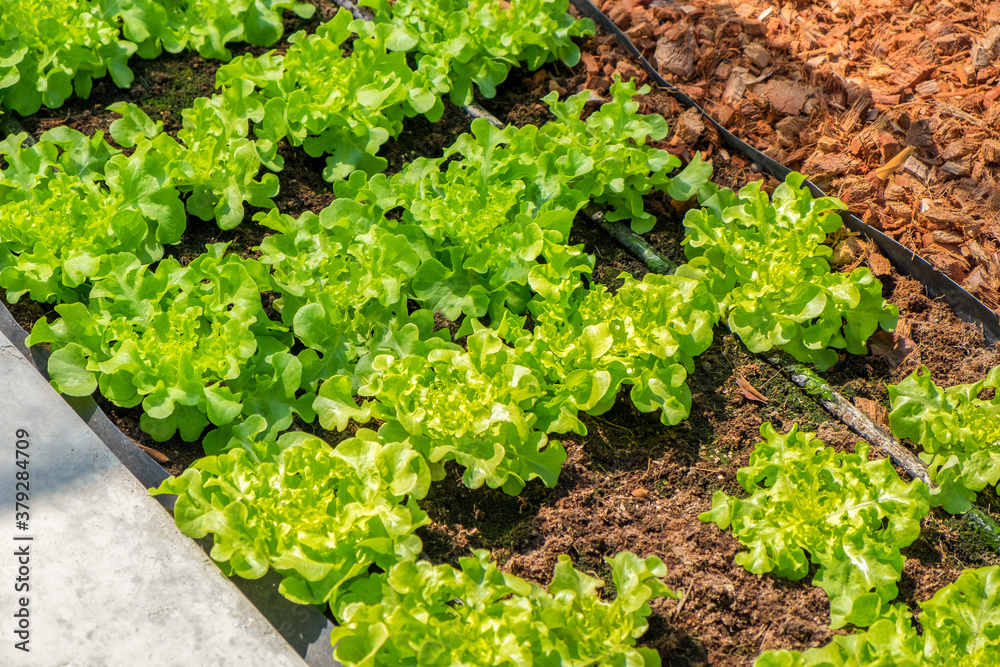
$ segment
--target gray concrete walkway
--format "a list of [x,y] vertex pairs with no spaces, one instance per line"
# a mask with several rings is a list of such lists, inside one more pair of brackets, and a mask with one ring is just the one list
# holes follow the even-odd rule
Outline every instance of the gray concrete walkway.
[[5,336],[0,333],[0,665],[132,667],[226,665],[278,667],[306,664],[264,617],[217,568],[195,542],[180,534],[169,515]]

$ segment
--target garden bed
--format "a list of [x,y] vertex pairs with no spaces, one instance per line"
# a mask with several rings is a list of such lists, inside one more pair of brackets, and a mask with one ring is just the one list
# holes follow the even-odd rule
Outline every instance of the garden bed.
[[[768,5],[633,5],[612,0],[603,8],[678,85],[735,133],[786,165],[817,175],[865,221],[913,248],[993,307],[997,306],[997,161],[986,154],[997,138],[996,66],[977,67],[972,50],[983,38],[969,27],[976,18],[995,22],[993,10],[969,11],[948,23],[894,4],[836,14],[812,5],[767,12]],[[610,569],[601,559],[625,551],[661,557],[669,569],[665,581],[681,598],[654,600],[650,628],[639,643],[656,649],[666,665],[749,665],[764,650],[825,646],[831,634],[828,596],[806,579],[797,582],[751,574],[733,560],[741,545],[731,534],[697,518],[711,507],[715,490],[739,496],[735,471],[747,463],[764,421],[785,432],[794,422],[841,451],[852,451],[857,438],[760,357],[752,354],[722,325],[710,349],[696,358],[696,372],[688,378],[693,398],[690,418],[671,428],[631,407],[625,391],[614,409],[598,417],[581,416],[589,435],[561,437],[569,455],[554,489],[534,481],[516,498],[495,489],[467,489],[456,465],[421,504],[433,522],[419,530],[427,559],[454,564],[472,548],[489,549],[503,570],[543,585],[549,581],[559,553],[610,584]],[[987,344],[979,327],[958,320],[944,304],[927,298],[918,282],[899,274],[871,243],[851,238],[838,246],[843,270],[867,265],[883,283],[883,296],[901,311],[896,334],[876,340],[868,356],[847,355],[822,377],[884,424],[888,389],[924,364],[940,386],[976,381],[1000,363],[1000,350]],[[127,91],[98,80],[90,97],[21,120],[33,136],[62,124],[89,134],[107,130],[118,115],[106,109],[112,102],[131,100],[174,135],[180,126],[180,110],[214,91],[215,62],[186,54],[132,63],[137,82]],[[641,69],[605,35],[582,40],[583,58],[578,66],[548,65],[536,72],[513,70],[494,98],[476,100],[506,124],[540,124],[552,118],[539,98],[553,90],[562,95],[586,89],[606,96],[613,74],[644,79]],[[907,549],[899,600],[916,607],[966,568],[1000,563],[989,543],[959,520],[937,509],[923,523],[920,538]],[[713,165],[716,184],[735,189],[758,179],[770,190],[778,184],[726,148],[705,124],[659,89],[641,98],[641,112],[663,115],[672,132],[660,145],[687,162],[698,149]],[[417,157],[438,157],[470,124],[461,107],[447,105],[442,121],[408,118],[401,136],[382,147],[390,174]],[[321,175],[323,161],[285,144],[278,151],[286,159],[275,203],[282,213],[320,212],[334,197]],[[213,243],[229,242],[228,251],[248,258],[270,231],[247,221],[229,232],[190,216],[184,240],[165,251],[184,265]],[[597,257],[594,280],[614,287],[622,270],[640,278],[648,269],[598,229],[576,225],[571,239]],[[176,475],[204,453],[199,442],[154,442],[138,426],[139,408],[124,409],[98,399],[108,414],[131,439],[162,454],[168,471]],[[658,221],[646,239],[666,257],[682,264],[683,211],[663,195],[650,195],[646,205]],[[912,59],[919,51],[932,63],[905,82],[880,74],[875,38],[891,56]],[[26,329],[52,309],[23,300],[10,309]],[[332,3],[318,0],[316,18],[286,20],[286,30],[312,29],[335,12]],[[877,182],[868,174],[913,145],[912,160]],[[300,421],[296,426],[335,444],[356,431],[331,432]],[[992,492],[980,495],[980,508],[995,511],[997,498]],[[978,147],[979,157],[954,147],[957,143]],[[929,41],[912,36],[921,32],[938,35]]]

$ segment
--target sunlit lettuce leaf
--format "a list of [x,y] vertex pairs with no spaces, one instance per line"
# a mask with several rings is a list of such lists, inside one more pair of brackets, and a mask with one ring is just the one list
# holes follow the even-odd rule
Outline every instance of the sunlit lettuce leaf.
[[131,84],[133,76],[127,65],[128,59],[136,50],[136,44],[121,37],[114,12],[105,11],[104,2],[84,0],[64,0],[57,2],[42,0],[0,0],[0,108],[11,109],[24,116],[36,113],[40,107],[57,108],[73,94],[88,98],[94,81],[110,73],[115,84],[123,88]]
[[[600,414],[611,408],[623,384],[633,385],[631,395],[634,406],[645,413],[659,409],[663,423],[673,426],[689,416],[692,396],[685,382],[688,372],[694,371],[693,358],[707,350],[713,339],[713,328],[718,320],[718,305],[697,273],[684,270],[673,276],[647,274],[641,282],[624,273],[619,277],[625,281],[615,294],[598,284],[586,290],[561,283],[530,305],[536,322],[531,336],[518,339],[517,346],[527,364],[540,368],[557,394],[567,392],[577,395],[576,407],[591,414]],[[566,413],[556,401],[550,401],[537,413],[544,429],[585,433],[582,423]],[[589,395],[579,393],[584,387]]]
[[15,303],[23,293],[40,302],[71,302],[86,298],[94,281],[108,274],[113,256],[126,253],[147,264],[161,259],[164,243],[177,243],[185,226],[184,209],[175,190],[167,182],[163,169],[140,150],[127,157],[110,148],[99,134],[92,139],[66,127],[43,134],[41,141],[27,148],[20,146],[25,134],[11,136],[0,144],[0,152],[7,164],[0,172],[0,284],[7,292],[7,299]]
[[837,211],[846,207],[840,200],[828,197],[814,200],[808,190],[802,187],[804,176],[793,172],[770,196],[760,190],[760,182],[751,182],[737,193],[722,189],[703,203],[705,208],[689,210],[685,218],[685,252],[692,265],[704,271],[729,294],[721,299],[730,330],[739,335],[751,352],[758,353],[778,347],[801,361],[813,363],[824,370],[837,362],[837,348],[857,355],[867,352],[865,342],[880,326],[888,331],[895,327],[899,311],[881,297],[881,284],[867,268],[859,267],[849,273],[832,273],[827,259],[833,251],[823,244],[827,235],[843,226]]
[[418,233],[402,234],[388,230],[381,213],[354,201],[339,199],[317,215],[307,211],[296,219],[273,211],[258,217],[259,223],[277,231],[261,244],[261,262],[271,268],[271,280],[280,297],[274,304],[285,322],[305,345],[320,352],[330,367],[330,375],[352,373],[357,359],[371,351],[376,341],[421,316],[408,313],[406,303],[412,295],[412,281],[422,257],[430,256]]
[[[347,177],[356,169],[372,174],[382,171],[388,163],[377,154],[384,143],[401,132],[403,118],[428,111],[412,99],[414,73],[408,66],[405,53],[390,51],[398,32],[393,26],[352,19],[350,12],[341,8],[335,16],[311,34],[300,32],[289,37],[290,47],[281,55],[241,56],[218,70],[216,80],[223,92],[246,84],[251,101],[263,110],[261,117],[255,119],[255,145],[264,165],[279,170],[284,161],[277,153],[278,142],[284,139],[315,157],[328,156],[324,177],[331,181]],[[353,37],[348,55],[344,43]]]
[[[387,432],[405,434],[412,446],[431,463],[438,464],[454,459],[464,470],[464,482],[474,489],[484,484],[517,495],[532,478],[539,477],[548,486],[555,486],[566,452],[559,442],[549,442],[545,432],[536,427],[535,406],[551,397],[541,377],[532,369],[519,364],[516,352],[491,329],[481,329],[467,338],[467,350],[456,346],[443,347],[401,357],[385,354],[374,358],[372,371],[357,393],[376,399],[370,404],[371,416],[386,422]],[[325,384],[320,391],[320,398],[329,392]]]
[[[185,440],[196,440],[208,423],[221,427],[249,414],[276,380],[287,373],[284,355],[288,348],[277,326],[268,320],[261,304],[259,287],[247,267],[253,263],[224,253],[225,245],[219,244],[183,268],[172,258],[161,260],[153,272],[132,255],[122,254],[112,257],[107,275],[95,281],[88,304],[74,303],[56,306],[56,321],[38,320],[27,344],[49,343],[56,359],[49,369],[54,387],[70,395],[89,395],[95,382],[104,397],[122,407],[143,406],[140,424],[155,440],[167,440],[178,431]],[[300,385],[285,380],[278,389],[294,410],[311,420],[311,407],[294,403]],[[290,412],[282,415],[276,405],[264,414],[276,423],[285,420],[284,427],[290,422]],[[244,394],[258,402],[243,403]],[[266,395],[275,399],[274,390]]]
[[123,17],[124,34],[139,45],[139,52],[142,57],[151,58],[158,56],[162,49],[175,54],[187,48],[197,51],[202,57],[228,60],[233,56],[226,45],[235,42],[246,42],[267,47],[277,41],[283,33],[282,12],[287,9],[304,18],[310,18],[316,10],[313,5],[292,0],[228,0],[224,3],[210,0],[102,0],[103,4],[119,7]]
[[466,105],[472,101],[475,85],[486,98],[494,97],[497,86],[505,80],[511,68],[523,62],[533,71],[547,62],[558,60],[572,67],[580,60],[580,50],[571,38],[594,34],[594,24],[588,19],[577,20],[569,14],[567,0],[514,0],[510,4],[473,0],[435,0],[428,2],[401,0],[391,3],[384,0],[368,0],[360,4],[374,8],[375,20],[396,27],[403,35],[390,48],[416,52],[417,73],[424,94],[449,95],[453,104]]

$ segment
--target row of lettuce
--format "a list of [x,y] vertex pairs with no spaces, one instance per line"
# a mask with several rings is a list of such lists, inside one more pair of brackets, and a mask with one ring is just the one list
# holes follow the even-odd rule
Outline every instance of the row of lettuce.
[[283,34],[282,15],[286,9],[306,19],[314,14],[316,6],[289,0],[81,0],[1,0],[0,5],[0,107],[25,115],[33,114],[42,107],[57,108],[73,95],[89,98],[95,80],[109,75],[118,87],[129,87],[135,77],[128,64],[131,57],[154,58],[163,52],[178,53],[187,48],[197,50],[203,57],[229,60],[232,56],[226,43],[242,41],[263,45],[273,45]]
[[[448,95],[455,104],[469,104],[476,86],[485,97],[492,97],[513,67],[523,64],[533,69],[556,59],[573,66],[581,52],[572,38],[594,33],[593,23],[567,15],[568,0],[517,0],[511,3],[482,0],[394,0],[366,0],[358,4],[370,8],[375,22],[369,29],[358,28],[361,54],[343,67],[339,60],[350,15],[346,10],[314,35],[298,33],[289,39],[288,58],[268,53],[262,60],[247,56],[237,59],[229,78],[264,76],[266,96],[274,98],[294,87],[357,92],[365,100],[319,100],[319,90],[306,91],[305,98],[291,101],[293,112],[314,116],[318,109],[302,110],[303,103],[314,102],[326,107],[336,104],[385,109],[390,117],[404,111],[439,117],[444,108],[439,96]],[[71,0],[55,3],[40,0],[1,0],[0,5],[0,107],[26,116],[44,107],[57,108],[73,95],[89,98],[94,81],[109,74],[116,85],[127,88],[135,77],[128,64],[131,57],[154,58],[164,52],[197,51],[202,57],[229,61],[233,55],[226,45],[237,42],[269,46],[281,39],[288,12],[308,20],[317,12],[315,4],[286,0]],[[394,117],[374,122],[373,128],[391,129]],[[394,55],[378,52],[373,46],[386,46]],[[410,53],[415,66],[411,69],[403,53]]]
[[[480,120],[439,159],[417,159],[391,178],[358,172],[334,185],[338,199],[321,213],[291,217],[272,210],[254,219],[275,232],[260,245],[258,259],[240,258],[217,246],[186,266],[162,257],[161,222],[146,214],[179,205],[181,195],[141,168],[141,153],[112,155],[109,145],[76,134],[73,144],[43,139],[26,149],[16,136],[5,141],[0,193],[5,211],[1,284],[13,299],[26,291],[37,301],[62,301],[57,321],[36,324],[31,341],[51,343],[54,381],[67,393],[101,392],[121,406],[144,405],[143,425],[156,439],[197,438],[208,425],[217,427],[207,440],[214,452],[228,447],[231,424],[264,414],[270,436],[288,427],[294,414],[332,429],[373,417],[417,429],[427,397],[414,393],[414,385],[450,384],[449,376],[481,374],[483,390],[509,407],[486,422],[520,423],[542,452],[545,432],[581,432],[577,413],[607,411],[623,385],[630,385],[633,404],[645,411],[660,410],[668,425],[685,418],[691,402],[684,380],[721,317],[757,352],[775,345],[824,368],[836,361],[836,348],[858,353],[878,326],[892,327],[896,313],[881,299],[880,286],[865,268],[847,275],[830,273],[822,240],[840,224],[834,199],[813,200],[793,179],[775,191],[773,202],[753,184],[738,194],[720,190],[686,218],[688,263],[672,276],[627,277],[615,294],[587,281],[595,259],[567,241],[575,215],[588,203],[602,203],[622,217],[643,218],[642,195],[655,186],[682,200],[707,189],[708,166],[696,161],[672,179],[665,175],[680,165],[667,152],[645,146],[645,137],[661,138],[666,130],[662,120],[635,114],[634,85],[618,84],[612,102],[580,121],[586,94],[561,102],[548,97],[557,119],[543,126],[499,130]],[[472,339],[463,349],[433,324],[435,312],[460,324],[455,336]],[[274,292],[280,323],[266,317],[259,293]],[[130,201],[109,189],[124,182],[130,173]],[[511,387],[495,371],[502,367],[517,375]],[[496,479],[492,486],[506,485],[511,469]],[[292,355],[295,339],[309,349]],[[355,395],[374,399],[359,407]]]
[[[675,176],[678,160],[646,144],[667,135],[662,118],[639,115],[633,84],[616,83],[609,104],[586,116],[587,95],[545,98],[556,120],[541,127],[497,129],[480,120],[439,159],[419,159],[388,179],[376,151],[413,114],[440,117],[443,95],[465,104],[474,84],[489,95],[515,62],[579,57],[570,38],[592,29],[565,16],[565,3],[523,2],[512,6],[374,4],[381,21],[367,24],[341,12],[311,35],[298,34],[285,54],[240,58],[218,71],[219,93],[184,112],[184,126],[176,140],[134,106],[122,104],[110,132],[117,145],[58,127],[26,149],[21,135],[0,143],[0,284],[11,297],[58,303],[56,320],[36,323],[29,342],[51,344],[50,374],[61,392],[82,396],[97,389],[116,405],[143,407],[142,427],[155,438],[201,439],[209,456],[158,491],[178,494],[176,521],[191,536],[215,535],[212,556],[231,573],[256,578],[273,568],[283,575],[282,593],[301,603],[329,604],[338,620],[336,656],[346,664],[470,664],[616,664],[659,664],[656,652],[633,648],[655,596],[668,595],[662,562],[625,553],[609,560],[618,598],[603,602],[596,581],[561,559],[548,591],[498,571],[481,552],[453,567],[419,562],[420,501],[453,460],[470,488],[486,484],[516,495],[533,477],[554,486],[567,453],[552,435],[587,432],[579,414],[608,411],[627,385],[633,405],[677,425],[691,410],[686,378],[722,320],[756,353],[777,347],[824,369],[837,361],[837,349],[859,354],[878,325],[891,330],[896,318],[867,269],[832,275],[823,241],[841,225],[835,199],[813,200],[795,175],[770,198],[753,183],[736,194],[709,184],[710,168],[697,160]],[[986,633],[970,644],[933,637],[928,629],[949,623],[921,618],[924,636],[915,634],[896,598],[904,547],[916,539],[932,498],[926,486],[903,484],[886,462],[868,462],[865,449],[843,456],[794,431],[782,437],[771,431],[740,479],[751,498],[740,501],[718,493],[704,519],[729,527],[751,550],[740,559],[750,571],[800,578],[819,565],[814,581],[830,594],[833,625],[871,626],[816,653],[766,653],[761,664],[847,664],[877,654],[884,664],[906,664],[880,642],[905,645],[932,663],[943,655],[980,655]],[[936,483],[934,501],[958,512],[1000,476],[1000,463],[986,446],[996,405],[977,396],[997,380],[945,391],[919,373],[893,389],[893,427],[923,445]],[[655,223],[641,199],[654,188],[682,200],[698,195],[704,205],[685,217],[687,263],[674,276],[627,277],[613,293],[589,280],[595,259],[568,241],[575,216],[593,202],[643,232]],[[323,155],[338,199],[321,213],[292,218],[273,209],[277,177],[280,141]],[[269,210],[254,217],[273,232],[248,260],[215,246],[185,267],[163,255],[163,246],[181,240],[189,213],[229,228],[244,220],[244,202]],[[337,431],[378,419],[379,431],[363,429],[334,448],[293,428],[295,419]],[[523,17],[502,52],[463,37],[482,30],[495,37],[512,11]],[[993,576],[986,570],[963,575],[956,587]],[[275,295],[276,321],[268,316],[261,295]],[[949,586],[939,597],[966,600]],[[456,323],[454,337],[434,315]],[[419,53],[413,69],[404,53]]]
[[[204,220],[216,220],[224,230],[238,225],[244,217],[244,204],[268,209],[279,188],[275,173],[284,167],[278,148],[283,140],[315,157],[328,155],[324,177],[333,182],[360,168],[370,175],[383,171],[387,162],[376,154],[385,141],[401,133],[404,119],[421,113],[433,121],[441,117],[444,97],[465,105],[472,99],[473,85],[489,97],[514,66],[523,63],[535,68],[557,57],[570,66],[579,60],[579,50],[572,38],[594,32],[592,22],[575,20],[566,13],[567,0],[521,0],[506,9],[496,2],[376,3],[376,21],[353,20],[344,8],[309,35],[304,30],[289,37],[287,50],[238,57],[217,72],[217,94],[199,100],[182,114],[182,128],[175,137],[164,133],[162,123],[134,116],[129,105],[118,105],[125,116],[115,137],[123,147],[136,149],[135,170],[157,175],[157,181],[184,196],[182,207],[172,198],[155,211],[161,243],[174,243],[185,226],[185,212]],[[44,25],[74,25],[68,17],[46,18],[46,11],[13,7],[12,38],[0,46],[0,106],[27,113],[37,110],[41,93],[59,94],[46,105],[57,106],[74,91],[17,68],[54,67],[69,81],[90,81],[90,75],[73,69],[72,58],[48,54],[37,45],[20,44],[32,35],[49,34]],[[122,19],[126,36],[133,25],[158,25],[150,16],[162,10],[156,0],[118,0],[101,9],[103,0],[95,0],[87,12],[75,6],[65,10],[90,26],[90,15],[104,11]],[[265,4],[203,3],[243,18],[261,13]],[[93,54],[93,77],[118,70],[109,59]],[[52,36],[51,48],[83,53],[67,36]],[[212,32],[200,20],[191,19],[195,35]],[[229,40],[249,38],[235,28],[226,32]],[[191,12],[202,3],[178,3]],[[269,4],[271,13],[285,7],[280,2]],[[183,48],[188,43],[179,39],[169,48]],[[124,85],[132,78],[123,74],[115,80]],[[75,92],[86,97],[89,83]],[[28,3],[32,0],[3,0],[7,3]]]

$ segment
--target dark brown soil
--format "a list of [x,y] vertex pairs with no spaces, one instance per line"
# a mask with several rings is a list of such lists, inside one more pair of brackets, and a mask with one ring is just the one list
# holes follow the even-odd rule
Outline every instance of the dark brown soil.
[[[794,422],[838,448],[852,448],[857,438],[804,395],[777,370],[752,355],[723,327],[710,350],[696,360],[696,372],[688,379],[694,396],[691,418],[671,429],[632,408],[625,393],[616,407],[604,416],[585,418],[589,435],[565,440],[569,456],[557,487],[548,490],[535,481],[517,499],[490,489],[468,490],[454,469],[423,504],[434,522],[421,531],[427,558],[452,563],[473,547],[490,549],[506,571],[546,584],[558,555],[568,553],[579,567],[611,581],[603,558],[625,550],[661,557],[668,566],[667,583],[683,597],[654,602],[649,631],[640,643],[658,648],[666,665],[749,665],[762,649],[819,647],[830,640],[828,603],[822,590],[807,583],[750,575],[733,561],[740,547],[730,534],[698,520],[716,490],[739,494],[735,471],[746,462],[766,420],[785,430]],[[825,377],[846,396],[868,398],[888,408],[886,385],[899,381],[920,364],[927,364],[939,385],[976,380],[1000,361],[1000,350],[985,344],[981,331],[958,320],[944,303],[928,299],[919,284],[890,270],[882,274],[885,296],[900,309],[900,330],[915,349],[900,363],[882,354],[847,358]],[[197,96],[212,93],[215,64],[183,53],[149,62],[135,61],[136,85],[126,92],[99,81],[91,98],[23,120],[34,135],[63,123],[85,132],[105,131],[114,117],[104,107],[121,99],[136,102],[173,132],[179,128],[181,110]],[[935,511],[925,522],[922,537],[909,548],[899,599],[916,605],[956,578],[961,569],[1000,562],[984,541],[959,520]],[[478,101],[504,121],[520,125],[546,122],[550,117],[540,97],[550,91],[572,92],[593,80],[584,63],[573,69],[552,65],[536,73],[516,69],[494,99]],[[286,162],[276,203],[284,214],[319,210],[333,200],[330,188],[319,176],[323,164],[288,146],[281,148]],[[449,107],[442,122],[408,119],[405,133],[383,150],[393,172],[416,156],[438,156],[469,123],[460,109]],[[169,254],[188,262],[209,243],[230,241],[232,251],[250,255],[267,231],[248,221],[230,233],[191,219],[187,238]],[[640,276],[646,268],[600,231],[580,223],[572,238],[596,255],[595,281],[610,283],[623,270]],[[174,440],[157,444],[137,429],[139,411],[117,408],[98,400],[128,437],[164,453],[171,461],[167,469],[176,475],[200,455],[200,444]],[[671,259],[682,262],[680,214],[664,196],[650,196],[647,206],[661,221],[647,239]],[[745,160],[714,150],[717,183],[734,188],[761,177]],[[584,41],[584,50],[598,62],[628,72],[628,59],[600,38]],[[643,111],[663,114],[673,129],[683,109],[661,90],[643,99]],[[26,328],[52,309],[23,301],[10,309]],[[744,379],[767,398],[767,404],[748,401],[735,382]],[[712,144],[681,145],[667,141],[660,145],[683,155]],[[345,434],[322,434],[313,424],[301,427],[339,441]],[[333,4],[317,0],[321,15],[330,16]],[[859,260],[880,265],[872,248]],[[982,507],[995,510],[995,495],[986,495]]]

